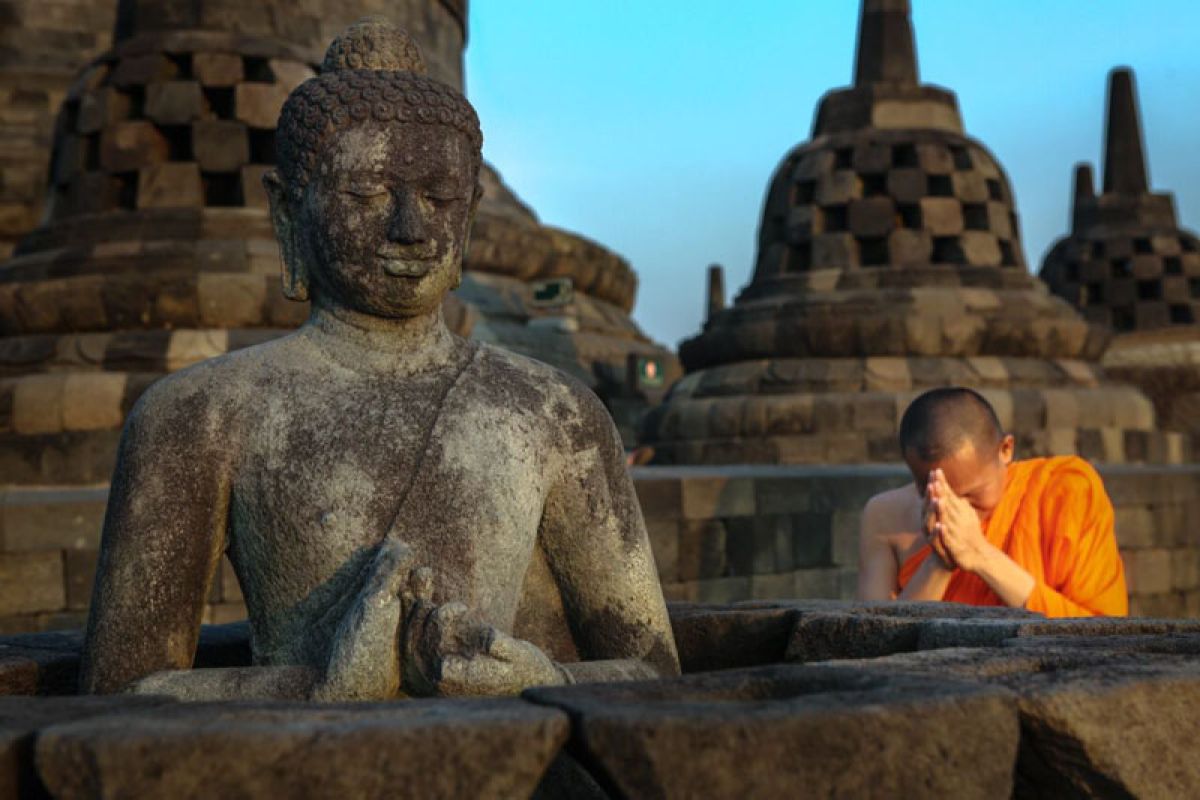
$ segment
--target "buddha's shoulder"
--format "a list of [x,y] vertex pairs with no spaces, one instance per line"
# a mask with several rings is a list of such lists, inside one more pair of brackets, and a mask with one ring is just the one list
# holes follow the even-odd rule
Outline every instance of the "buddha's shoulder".
[[477,391],[490,403],[564,422],[599,417],[611,425],[607,411],[595,393],[578,379],[552,366],[487,343],[478,342],[479,351],[474,360],[475,385]]
[[291,359],[296,348],[296,334],[290,334],[279,338],[230,352],[202,361],[170,374],[152,384],[140,398],[134,409],[134,414],[163,413],[180,406],[194,412],[202,408],[227,407],[240,405],[262,397],[264,390],[268,392],[280,367]]

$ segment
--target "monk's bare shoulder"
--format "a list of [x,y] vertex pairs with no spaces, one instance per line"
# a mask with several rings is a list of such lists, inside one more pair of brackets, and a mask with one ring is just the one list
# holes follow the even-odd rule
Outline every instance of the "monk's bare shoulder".
[[913,485],[909,483],[901,487],[876,494],[864,505],[861,532],[863,539],[884,540],[895,549],[906,549],[909,540],[916,532],[916,523],[920,515],[921,499]]

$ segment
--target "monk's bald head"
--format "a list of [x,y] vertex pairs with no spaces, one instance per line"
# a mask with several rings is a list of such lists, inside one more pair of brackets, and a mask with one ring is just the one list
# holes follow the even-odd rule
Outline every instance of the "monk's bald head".
[[914,456],[924,463],[935,463],[957,454],[969,443],[978,454],[994,453],[1005,437],[995,411],[981,395],[967,388],[952,387],[931,390],[919,396],[907,409],[900,423],[899,440],[902,456]]

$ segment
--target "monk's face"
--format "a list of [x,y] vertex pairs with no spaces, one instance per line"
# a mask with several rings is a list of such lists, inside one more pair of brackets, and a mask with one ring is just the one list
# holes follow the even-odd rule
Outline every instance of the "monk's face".
[[449,127],[411,123],[381,124],[370,120],[332,136],[306,189],[298,215],[300,247],[304,253],[313,300],[381,317],[402,318],[427,314],[439,307],[444,295],[460,283],[462,255],[475,209],[478,157],[468,137]]
[[904,456],[913,476],[918,492],[924,496],[929,474],[936,469],[941,469],[954,493],[971,504],[982,518],[987,518],[1002,499],[1007,469],[1013,458],[1014,442],[1012,435],[1005,435],[998,446],[981,449],[971,442],[967,442],[953,455],[935,462],[923,462],[910,450]]

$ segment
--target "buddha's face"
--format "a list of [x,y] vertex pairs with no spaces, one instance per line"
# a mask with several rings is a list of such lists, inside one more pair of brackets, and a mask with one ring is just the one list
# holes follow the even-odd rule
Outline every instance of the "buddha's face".
[[478,199],[476,194],[478,157],[468,137],[449,127],[409,123],[383,124],[367,121],[332,136],[297,206],[291,208],[293,247],[301,261],[313,301],[388,319],[424,315],[438,308],[445,293],[458,285],[461,277],[461,259]]

